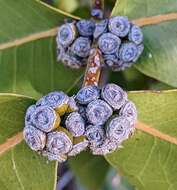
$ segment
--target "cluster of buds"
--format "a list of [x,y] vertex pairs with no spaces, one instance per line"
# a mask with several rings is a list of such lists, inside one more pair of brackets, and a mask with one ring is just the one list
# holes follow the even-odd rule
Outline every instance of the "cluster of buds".
[[85,66],[90,52],[92,48],[96,46],[100,49],[105,64],[104,65],[114,71],[118,71],[123,70],[135,63],[138,59],[142,53],[144,48],[143,41],[143,34],[140,28],[129,21],[127,17],[123,16],[116,16],[108,19],[104,19],[99,21],[91,20],[82,20],[66,23],[59,27],[57,37],[56,39],[57,43],[57,59],[62,62],[66,65],[72,68],[79,68]]
[[56,160],[60,162],[64,162],[68,156],[74,156],[80,153],[80,152],[89,148],[94,155],[105,155],[115,150],[120,147],[122,142],[127,139],[129,135],[133,133],[137,116],[137,113],[135,105],[127,99],[127,94],[118,86],[114,84],[108,84],[101,89],[94,85],[83,87],[75,96],[71,97],[67,96],[63,91],[56,92],[52,92],[38,100],[35,105],[31,105],[27,110],[25,119],[24,138],[26,142],[32,150],[36,151],[42,155],[47,156],[49,160]]

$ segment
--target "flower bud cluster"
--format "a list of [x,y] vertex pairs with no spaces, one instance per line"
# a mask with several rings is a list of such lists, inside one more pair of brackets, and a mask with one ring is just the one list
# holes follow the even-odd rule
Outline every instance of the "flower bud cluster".
[[78,154],[82,151],[90,148],[91,152],[96,155],[104,155],[110,153],[120,147],[122,142],[127,139],[134,130],[135,122],[137,117],[137,113],[135,105],[127,99],[127,94],[118,86],[114,84],[108,84],[101,89],[96,86],[87,86],[82,88],[74,97],[70,97],[61,91],[50,93],[38,100],[35,105],[31,105],[27,110],[25,118],[24,138],[26,142],[32,150],[36,151],[44,156],[47,156],[49,160],[55,160],[62,162],[66,160],[68,156],[74,156]]
[[138,59],[142,53],[144,48],[143,43],[143,34],[140,27],[137,26],[130,22],[127,17],[123,16],[117,16],[106,19],[100,21],[86,20],[73,21],[72,23],[66,23],[60,26],[58,30],[57,39],[56,37],[57,45],[57,55],[58,61],[62,61],[66,65],[72,68],[79,68],[85,66],[90,52],[93,46],[93,42],[101,51],[105,65],[114,71],[118,71],[123,70],[135,63]]

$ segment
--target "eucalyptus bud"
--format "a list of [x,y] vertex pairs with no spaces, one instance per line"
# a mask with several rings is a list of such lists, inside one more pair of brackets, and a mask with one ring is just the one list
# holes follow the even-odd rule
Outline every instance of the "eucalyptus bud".
[[122,107],[120,110],[119,114],[120,116],[124,116],[129,120],[132,127],[134,127],[135,123],[137,119],[137,110],[135,104],[131,101],[127,101]]
[[69,98],[64,92],[60,91],[56,92],[52,92],[43,97],[37,101],[36,105],[39,106],[49,106],[56,110],[59,114],[59,115],[63,115],[66,111],[68,108],[68,104]]
[[90,52],[91,46],[91,42],[88,38],[84,37],[80,37],[78,38],[74,41],[74,42],[71,47],[71,51],[78,56],[83,58],[88,57]]
[[127,94],[122,88],[115,84],[111,84],[113,83],[109,84],[108,84],[103,87],[101,93],[101,97],[115,110],[119,110],[125,103],[127,99]]
[[143,41],[143,34],[141,28],[139,26],[133,25],[131,28],[130,32],[128,36],[129,40],[133,42],[138,45],[142,43]]
[[61,25],[58,30],[57,39],[57,43],[58,43],[65,47],[69,46],[76,38],[77,34],[76,27],[74,23],[68,23]]
[[72,136],[66,129],[62,128],[60,128],[60,130],[55,131],[48,133],[47,138],[46,150],[52,154],[57,156],[67,154],[72,148],[73,144],[73,140]]
[[107,33],[108,31],[108,19],[104,19],[106,20],[103,20],[99,22],[98,21],[95,25],[95,29],[93,35],[94,38],[96,39],[102,35],[103,33]]
[[43,150],[44,146],[45,148],[46,142],[46,134],[40,130],[36,128],[31,125],[26,125],[23,131],[24,141],[25,139],[25,141],[31,149],[35,151],[39,151]]
[[108,25],[110,32],[111,32],[119,37],[125,37],[127,34],[128,36],[128,34],[130,30],[130,23],[127,17],[123,16],[115,16],[117,17],[113,17],[109,19],[109,23]]
[[120,143],[125,140],[128,139],[128,138],[131,133],[130,131],[131,125],[128,119],[124,116],[116,116],[111,119],[110,120],[107,125],[106,132],[106,134],[107,138],[111,140],[111,141],[115,141]]
[[123,43],[121,46],[119,52],[118,50],[118,55],[119,59],[126,63],[131,62],[135,60],[138,54],[138,49],[136,45],[137,44],[131,43],[133,42],[129,42],[127,43]]
[[41,130],[41,131],[48,132],[52,131],[53,130],[58,127],[59,127],[59,125],[61,121],[60,117],[57,112],[50,107],[48,106],[39,106],[41,107],[37,107],[31,116],[31,121],[32,125]]
[[112,114],[113,112],[112,108],[104,101],[99,99],[100,100],[95,100],[88,104],[86,111],[87,117],[89,122],[95,125],[103,125],[109,118]]
[[76,23],[77,29],[80,35],[82,36],[89,37],[93,35],[93,32],[95,28],[95,23],[91,20],[81,20]]
[[81,104],[85,105],[89,103],[94,100],[98,99],[100,96],[100,91],[97,86],[91,85],[93,86],[88,86],[81,88],[77,94],[76,95],[76,100]]
[[67,117],[66,122],[65,120],[65,125],[69,132],[75,137],[77,137],[83,135],[85,131],[85,122],[84,120],[78,112],[74,112],[70,113]]
[[103,54],[113,54],[117,52],[121,43],[121,42],[120,38],[115,35],[111,33],[105,33],[99,37],[98,41],[98,45]]
[[92,145],[90,146],[96,147],[100,145],[104,142],[105,137],[105,133],[103,127],[104,126],[96,125],[91,125],[87,126],[86,130],[85,135],[89,141],[89,143]]

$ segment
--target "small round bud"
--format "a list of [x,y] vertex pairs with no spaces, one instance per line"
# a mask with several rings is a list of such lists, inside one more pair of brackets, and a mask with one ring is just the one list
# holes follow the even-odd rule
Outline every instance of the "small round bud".
[[140,45],[143,41],[143,34],[141,28],[139,26],[133,25],[131,29],[128,37],[130,41],[131,41],[138,45],[139,43]]
[[110,31],[111,32],[119,37],[124,37],[129,33],[130,29],[130,23],[127,17],[123,16],[118,16],[110,18],[108,26]]
[[41,107],[37,107],[33,114],[31,116],[32,125],[41,130],[45,132],[49,132],[58,127],[59,125],[61,120],[59,116],[56,111],[51,108],[52,107],[46,106],[39,106]]
[[71,47],[71,51],[75,54],[80,57],[83,57],[84,58],[89,56],[89,54],[91,47],[91,43],[89,39],[84,37],[80,37],[78,38],[77,38],[74,42]]
[[85,148],[87,148],[89,143],[87,139],[83,136],[79,137],[74,138],[72,150],[68,153],[68,156],[75,156],[81,152],[85,150],[87,149]]
[[46,142],[46,134],[38,129],[37,129],[31,125],[28,125],[24,128],[23,133],[24,139],[29,146],[32,150],[37,151],[43,150],[44,146],[45,148]]
[[95,125],[103,125],[109,118],[112,114],[113,113],[112,109],[105,101],[101,100],[96,100],[92,101],[92,102],[88,104],[86,111],[87,117],[89,122]]
[[121,143],[123,140],[128,139],[128,138],[130,134],[130,128],[131,128],[129,120],[126,117],[122,116],[117,116],[115,117],[108,122],[106,132],[106,136],[112,141],[117,141]]
[[91,16],[98,19],[102,19],[103,17],[103,11],[100,9],[95,8],[91,10]]
[[76,100],[81,104],[84,104],[85,105],[89,103],[94,100],[98,99],[100,96],[100,91],[97,86],[91,85],[93,86],[88,86],[84,87],[81,89],[79,91],[76,96]]
[[61,155],[66,154],[71,150],[73,145],[72,142],[73,142],[72,135],[65,129],[61,127],[60,126],[60,130],[55,131],[48,133],[47,138],[47,142],[46,147],[47,151],[57,156]]
[[42,155],[45,156],[49,157],[48,158],[48,160],[53,161],[58,161],[60,163],[65,162],[67,160],[67,156],[63,154],[62,156],[62,154],[56,155],[49,152],[45,150],[43,152],[42,150]]
[[58,92],[52,92],[38,100],[36,104],[38,106],[45,106],[43,105],[49,106],[56,110],[59,114],[59,115],[63,115],[66,111],[68,108],[68,104],[69,98],[64,92],[60,91]]
[[132,127],[134,127],[135,123],[137,119],[137,112],[136,107],[134,103],[130,101],[127,101],[122,107],[120,110],[119,114],[120,116],[124,116],[129,120]]
[[83,135],[85,131],[85,124],[84,120],[78,112],[73,112],[69,114],[65,122],[65,125],[66,127],[73,136],[76,137]]
[[98,45],[100,49],[103,52],[101,53],[108,54],[113,54],[118,51],[119,47],[121,43],[121,42],[120,38],[115,35],[111,33],[104,33],[103,36],[102,34],[98,40]]
[[105,133],[103,127],[103,126],[94,125],[91,125],[87,126],[86,130],[85,135],[89,141],[89,143],[92,145],[90,146],[96,147],[102,144],[103,144],[105,137]]
[[95,28],[95,23],[91,20],[81,20],[76,23],[76,24],[79,34],[83,36],[88,37],[93,35],[93,32]]
[[31,124],[31,116],[35,110],[36,109],[36,105],[32,105],[27,109],[25,117],[25,125]]
[[127,95],[125,91],[122,91],[124,90],[117,85],[115,84],[110,83],[112,84],[108,84],[104,87],[102,89],[101,95],[104,100],[111,106],[112,106],[113,109],[116,110],[120,109],[125,103],[127,99]]
[[116,142],[114,142],[108,139],[105,139],[104,143],[101,145],[97,147],[91,147],[92,149],[92,154],[95,155],[104,155],[109,154],[116,150],[118,147],[119,149],[119,144]]
[[77,35],[77,33],[76,28],[74,23],[66,23],[59,27],[57,35],[57,44],[60,44],[64,46],[65,47],[69,46],[75,39]]
[[79,106],[78,108],[77,104],[75,100],[75,97],[73,96],[71,97],[69,97],[68,106],[67,112],[70,112],[68,113],[73,112],[74,112],[79,110]]
[[104,33],[106,33],[108,30],[108,19],[104,19],[106,20],[103,20],[95,24],[95,29],[93,35],[95,39],[96,39]]
[[119,51],[118,52],[118,56],[122,61],[128,63],[126,62],[131,62],[135,60],[138,54],[138,50],[137,46],[133,43],[131,42],[127,42],[129,43],[123,43],[121,46]]

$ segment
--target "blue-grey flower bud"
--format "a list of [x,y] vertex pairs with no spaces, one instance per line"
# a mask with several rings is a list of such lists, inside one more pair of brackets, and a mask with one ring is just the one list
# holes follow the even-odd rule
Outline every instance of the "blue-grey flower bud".
[[103,20],[99,22],[98,21],[95,25],[95,29],[93,35],[94,38],[96,39],[102,35],[103,33],[107,33],[108,29],[108,19],[104,19],[106,20]]
[[45,148],[46,142],[46,134],[40,130],[36,128],[31,125],[26,125],[23,131],[24,141],[25,139],[25,141],[31,149],[35,151],[39,151],[43,150],[44,146]]
[[80,89],[76,95],[76,100],[81,104],[85,105],[89,103],[94,100],[98,99],[100,96],[100,91],[97,86],[91,85],[93,86],[87,86]]
[[128,119],[124,116],[117,116],[110,119],[110,120],[107,124],[106,133],[107,139],[108,137],[111,141],[115,141],[120,143],[125,140],[128,139],[128,138],[131,133],[130,131],[131,125]]
[[71,47],[71,51],[78,56],[83,57],[83,58],[88,57],[90,52],[91,46],[91,42],[88,38],[82,37],[78,37],[80,38],[77,38],[74,42]]
[[54,131],[49,133],[48,132],[47,139],[46,150],[51,153],[55,155],[61,155],[66,154],[71,150],[73,145],[70,136],[69,136],[63,131]]
[[103,126],[94,125],[91,125],[87,126],[86,130],[85,135],[89,141],[89,143],[92,145],[90,146],[96,147],[100,145],[104,142],[105,137],[105,133],[103,127]]
[[40,106],[38,107],[37,107],[31,116],[31,121],[32,125],[41,130],[45,132],[49,132],[58,127],[60,123],[60,117],[55,110],[54,111],[51,107],[47,106]]
[[138,54],[138,49],[136,45],[137,44],[135,44],[131,42],[126,42],[128,43],[123,43],[120,48],[118,52],[118,55],[119,59],[126,63],[131,62],[135,60]]
[[95,125],[101,125],[105,124],[105,123],[109,118],[112,115],[113,111],[111,107],[104,101],[99,99],[100,100],[95,100],[88,104],[86,111],[87,117],[89,122]]
[[138,45],[142,43],[143,41],[143,34],[141,28],[139,26],[133,25],[131,28],[130,32],[128,37],[130,41],[131,41]]
[[75,137],[77,137],[83,135],[85,131],[85,124],[84,120],[78,112],[74,112],[70,113],[67,117],[67,118],[65,122],[65,126],[71,134]]
[[119,47],[121,43],[121,42],[120,38],[115,35],[111,33],[105,33],[99,37],[98,41],[98,45],[100,49],[103,52],[101,53],[108,54],[113,54],[118,51]]
[[124,116],[129,120],[132,127],[136,126],[135,125],[135,123],[137,119],[137,110],[135,104],[131,101],[127,101],[122,107],[120,110],[119,114],[120,116]]
[[95,23],[91,20],[81,20],[76,23],[76,24],[78,31],[81,36],[89,37],[93,35],[93,32],[95,28]]
[[52,92],[43,97],[37,101],[36,105],[39,106],[49,106],[56,110],[59,114],[60,115],[61,115],[66,112],[66,111],[68,108],[68,104],[69,98],[64,92],[60,91],[54,91],[56,92]]
[[77,35],[77,33],[76,28],[74,23],[68,23],[64,24],[59,27],[56,40],[57,40],[57,44],[60,44],[65,47],[69,46],[75,39]]
[[123,16],[118,16],[110,18],[108,26],[110,31],[111,32],[119,37],[123,37],[127,36],[130,30],[130,23],[127,17]]
[[122,88],[115,84],[111,84],[113,83],[105,85],[102,89],[101,95],[104,100],[115,110],[119,110],[125,103],[127,99],[127,94]]

